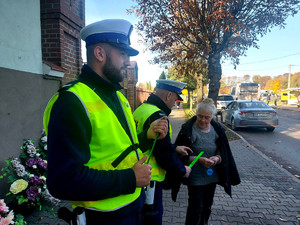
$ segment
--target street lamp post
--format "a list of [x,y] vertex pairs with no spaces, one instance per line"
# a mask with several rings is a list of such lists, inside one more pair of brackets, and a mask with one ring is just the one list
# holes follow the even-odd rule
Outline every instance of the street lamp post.
[[289,103],[290,95],[290,89],[289,91],[290,87],[290,83],[291,71],[291,66],[293,65],[289,64],[289,70],[288,83],[288,98],[287,103]]
[[288,83],[288,90],[290,87],[290,82],[291,70],[291,66],[293,65],[289,64],[289,70]]

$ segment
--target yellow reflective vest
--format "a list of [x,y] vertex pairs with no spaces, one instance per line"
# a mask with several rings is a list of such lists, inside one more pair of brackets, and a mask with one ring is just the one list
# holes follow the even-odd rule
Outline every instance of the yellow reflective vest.
[[[156,106],[148,103],[144,103],[136,109],[133,114],[134,119],[136,124],[138,134],[142,132],[143,130],[144,124],[147,119],[154,113],[162,110]],[[155,157],[152,155],[149,162],[152,167],[151,176],[151,180],[159,181],[160,182],[164,180],[165,178],[166,171],[160,167],[156,161]],[[172,136],[172,131],[170,123],[169,124],[169,129],[170,139]],[[144,152],[144,155],[149,155],[151,149],[148,149],[148,150]]]
[[[141,150],[137,148],[138,144],[138,141],[136,129],[130,106],[126,98],[122,94],[121,92],[117,91],[117,95],[120,101],[130,129],[132,138],[134,143],[131,140],[113,112],[106,104],[93,90],[83,83],[79,82],[69,88],[67,91],[74,93],[82,103],[87,112],[92,128],[92,134],[91,141],[89,145],[91,155],[89,160],[85,165],[92,169],[103,170],[119,170],[131,168],[142,154]],[[140,196],[141,188],[136,188],[135,192],[131,194],[122,195],[106,199],[95,201],[72,201],[72,207],[74,208],[78,206],[92,209],[100,211],[114,211],[127,205],[134,201]],[[44,126],[46,134],[48,134],[48,126],[50,118],[51,110],[55,102],[58,98],[58,93],[49,101],[44,114]]]

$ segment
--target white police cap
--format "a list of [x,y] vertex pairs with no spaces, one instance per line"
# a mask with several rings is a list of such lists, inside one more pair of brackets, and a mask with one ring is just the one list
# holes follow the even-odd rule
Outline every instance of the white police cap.
[[174,92],[178,95],[178,99],[182,101],[183,100],[180,95],[182,91],[186,85],[186,83],[173,80],[161,79],[160,80],[156,80],[157,83],[156,88],[164,89],[169,91]]
[[139,54],[137,50],[131,47],[130,46],[130,35],[132,31],[133,27],[131,23],[125,20],[121,19],[108,19],[99,21],[86,26],[80,31],[81,39],[85,41],[87,47],[94,44],[99,43],[107,43],[115,47],[123,50],[130,56],[135,56]]

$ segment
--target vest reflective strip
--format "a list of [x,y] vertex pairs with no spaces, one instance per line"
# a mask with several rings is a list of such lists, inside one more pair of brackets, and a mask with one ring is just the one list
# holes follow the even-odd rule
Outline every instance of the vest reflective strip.
[[[125,98],[119,91],[118,94],[118,99],[121,105],[122,105],[122,109],[125,115],[127,114],[127,116],[125,116],[126,122],[130,129],[129,129],[131,136],[132,140],[134,143],[135,145],[138,141],[138,140],[134,140],[134,134],[136,138],[137,139],[137,133],[133,116],[131,109],[127,100],[126,98],[126,107],[123,106],[122,102],[124,102],[124,98]],[[135,150],[137,158],[137,160],[141,160],[140,159],[138,151]],[[125,109],[129,110],[131,112],[125,112]],[[128,120],[128,118],[133,122],[130,123]],[[132,131],[136,131],[135,132],[133,135]],[[120,100],[123,98],[123,101]]]
[[[136,124],[137,128],[137,132],[140,133],[143,131],[144,124],[147,119],[153,114],[156,112],[161,111],[157,106],[151,104],[145,103],[144,103],[135,110],[133,114]],[[162,181],[166,178],[165,177],[166,171],[160,167],[156,161],[155,157],[152,156],[149,162],[152,167],[151,176],[151,180]],[[169,122],[169,129],[170,139],[172,136],[172,132],[171,125]],[[150,155],[150,149],[147,150],[147,151],[142,154],[146,155]]]
[[51,111],[53,106],[57,99],[58,99],[59,95],[57,92],[49,101],[44,112],[43,119],[43,123],[46,136],[48,135],[48,127],[50,119]]
[[[98,132],[93,132],[90,144],[90,148],[91,156],[88,163],[84,164],[87,166],[94,169],[103,170],[127,169],[132,167],[137,161],[137,157],[135,152],[130,153],[115,169],[111,164],[120,154],[132,144],[130,139],[120,123],[118,119],[111,109],[106,105],[100,97],[87,86],[85,84],[78,82],[67,91],[73,92],[82,102],[88,113],[92,128],[92,130]],[[72,202],[72,207],[82,206],[83,207],[89,207],[99,211],[114,211],[127,205],[134,201],[140,196],[141,188],[136,188],[134,193],[97,201],[76,201]],[[124,109],[125,117],[127,116],[129,128],[135,130],[131,130],[134,142],[138,143],[134,120],[133,119],[130,107],[126,98],[119,92],[117,92],[121,104]],[[48,126],[51,110],[58,96],[57,94],[49,103],[46,109],[44,118],[45,118],[44,124]],[[102,151],[102,149],[109,149],[109,151]],[[141,150],[137,150],[141,155]],[[49,112],[49,116],[45,114]]]

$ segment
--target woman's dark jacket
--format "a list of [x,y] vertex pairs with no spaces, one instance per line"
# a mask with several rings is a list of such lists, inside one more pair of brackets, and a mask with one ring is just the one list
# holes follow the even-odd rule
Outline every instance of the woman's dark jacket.
[[[219,175],[219,185],[223,186],[226,193],[231,197],[231,185],[238,185],[240,182],[240,178],[237,169],[229,144],[227,137],[225,133],[225,129],[217,122],[211,119],[211,124],[215,130],[218,135],[216,142],[217,148],[217,152],[221,152],[220,153],[222,159],[221,163],[216,165],[216,168]],[[196,120],[196,115],[190,119],[184,124],[183,124],[175,142],[176,145],[184,145],[191,148],[192,144],[192,127]],[[176,201],[177,194],[179,190],[181,182],[185,181],[178,182],[179,178],[174,175],[169,173],[166,178],[164,185],[164,189],[172,189],[172,200]],[[183,157],[182,160],[186,166],[188,164],[188,157]]]

